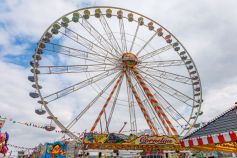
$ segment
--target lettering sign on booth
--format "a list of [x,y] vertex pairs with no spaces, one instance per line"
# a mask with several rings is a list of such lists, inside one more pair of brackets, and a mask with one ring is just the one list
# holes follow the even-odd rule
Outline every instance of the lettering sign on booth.
[[155,136],[143,135],[138,137],[136,136],[128,136],[121,134],[116,134],[112,133],[108,134],[100,134],[90,133],[86,133],[83,140],[85,144],[112,144],[110,143],[119,144],[124,144],[129,145],[127,144],[134,145],[140,145],[147,144],[154,145],[175,144],[179,144],[178,137],[172,136]]
[[161,136],[149,136],[143,135],[145,136],[141,136],[137,138],[133,141],[133,144],[153,144],[155,145],[158,144],[156,145],[161,144],[178,144],[178,139],[177,137]]

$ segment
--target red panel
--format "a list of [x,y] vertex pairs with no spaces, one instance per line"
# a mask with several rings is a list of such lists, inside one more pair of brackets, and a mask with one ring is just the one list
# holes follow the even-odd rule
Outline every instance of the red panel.
[[193,140],[189,139],[191,140],[188,140],[188,143],[190,147],[193,146]]
[[203,140],[201,138],[197,138],[198,145],[203,145]]
[[214,142],[212,136],[208,136],[207,138],[208,144],[214,144]]
[[225,142],[224,136],[221,134],[219,135],[218,136],[219,142],[221,143]]
[[180,141],[181,146],[184,147],[185,147],[184,141]]
[[235,132],[231,132],[229,133],[230,135],[231,141],[236,141],[237,139],[237,134],[236,136]]

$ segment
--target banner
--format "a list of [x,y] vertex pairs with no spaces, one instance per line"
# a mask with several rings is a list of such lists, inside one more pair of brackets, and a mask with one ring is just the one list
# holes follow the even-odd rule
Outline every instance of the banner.
[[7,143],[9,139],[9,134],[7,132],[3,133],[0,132],[0,153],[1,153],[5,155],[6,154],[8,150]]
[[5,119],[0,119],[0,130],[2,128],[5,122]]
[[45,157],[43,158],[66,158],[67,148],[67,144],[65,144],[61,142],[55,142],[53,143],[48,143],[46,144],[46,148]]
[[114,133],[106,134],[90,133],[85,133],[84,136],[84,143],[88,144],[93,143],[97,143],[101,144],[108,143],[112,143],[119,144],[127,142],[129,140],[127,135],[122,134],[118,134]]
[[83,138],[85,144],[103,144],[107,143],[120,144],[132,144],[136,145],[149,144],[154,145],[173,144],[179,144],[179,142],[178,137],[174,136],[156,136],[142,135],[138,137],[134,135],[129,135],[129,136],[122,134],[111,133],[109,134],[88,133],[87,133],[85,133],[84,138],[84,140]]

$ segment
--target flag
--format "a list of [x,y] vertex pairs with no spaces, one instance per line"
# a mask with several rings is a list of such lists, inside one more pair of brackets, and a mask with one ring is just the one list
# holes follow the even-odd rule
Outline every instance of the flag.
[[0,130],[2,128],[5,122],[5,119],[0,119]]

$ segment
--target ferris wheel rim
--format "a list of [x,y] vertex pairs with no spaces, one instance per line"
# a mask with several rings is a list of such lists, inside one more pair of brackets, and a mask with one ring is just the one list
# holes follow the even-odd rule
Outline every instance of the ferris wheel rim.
[[[170,32],[164,27],[162,25],[155,21],[150,18],[143,15],[134,11],[133,11],[126,9],[117,7],[105,6],[97,6],[93,7],[88,7],[75,10],[66,14],[62,16],[52,23],[44,33],[41,38],[40,41],[42,40],[44,36],[52,26],[52,25],[60,20],[63,16],[67,16],[75,12],[80,11],[87,9],[107,8],[114,9],[118,9],[125,10],[125,11],[134,13],[147,19],[155,23],[159,26],[160,26],[174,38],[182,47],[186,52],[191,60],[192,60],[192,63],[197,73],[197,75],[200,79],[200,77],[195,64],[190,55],[186,49],[180,41]],[[35,79],[36,77],[36,88],[39,94],[42,101],[44,101],[43,96],[42,98],[41,94],[38,81],[38,76],[35,72],[34,75]],[[68,132],[64,125],[61,124],[57,119],[53,119],[60,128],[64,128],[63,129],[71,134],[69,130]],[[47,105],[43,102],[43,105],[48,113],[55,118],[56,118],[52,112],[50,110]],[[202,89],[199,91],[201,92],[200,97],[201,99],[202,97]],[[202,88],[201,84],[201,80],[199,80],[200,87],[201,89]],[[201,106],[199,106],[198,112],[200,112],[200,110]],[[198,118],[196,118],[193,124],[195,124],[197,119]],[[37,51],[39,48],[39,44],[37,47]],[[194,85],[193,87],[193,92],[194,90]],[[75,137],[74,133],[73,136],[74,137]],[[36,69],[35,67],[32,68]],[[190,115],[189,120],[191,117]],[[187,134],[189,132],[188,130]],[[192,111],[191,114],[192,116]]]

